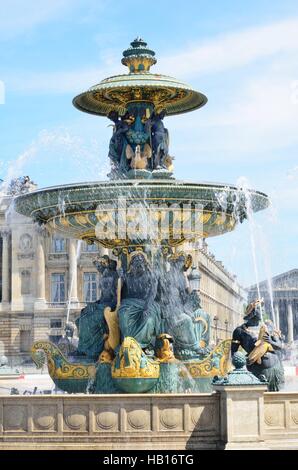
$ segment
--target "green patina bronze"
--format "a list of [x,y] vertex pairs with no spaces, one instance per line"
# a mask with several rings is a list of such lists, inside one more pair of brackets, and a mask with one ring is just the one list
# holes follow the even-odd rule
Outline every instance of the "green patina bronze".
[[227,386],[242,386],[249,385],[247,386],[256,385],[267,385],[266,376],[259,378],[247,369],[246,364],[246,358],[244,354],[240,352],[237,352],[233,355],[232,362],[235,368],[234,370],[233,370],[224,377],[215,377],[212,382],[214,385]]
[[130,44],[132,47],[123,52],[123,56],[122,63],[128,66],[130,74],[113,76],[105,79],[85,92],[74,98],[73,103],[78,109],[85,112],[102,116],[106,116],[112,111],[119,111],[120,114],[124,114],[126,110],[125,102],[128,95],[130,101],[136,102],[153,102],[157,108],[166,108],[168,116],[183,113],[197,109],[206,104],[207,100],[206,96],[201,93],[194,90],[188,85],[174,78],[163,75],[149,73],[150,67],[156,63],[155,52],[147,48],[147,44],[142,39],[138,38]]
[[[79,332],[78,349],[69,357],[65,357],[57,347],[47,342],[38,342],[33,345],[32,354],[39,366],[38,351],[43,350],[47,355],[50,374],[58,387],[70,393],[144,393],[148,392],[159,393],[193,391],[210,391],[213,375],[225,375],[229,367],[228,360],[230,341],[225,341],[210,350],[210,316],[200,307],[199,290],[199,276],[188,274],[193,262],[191,256],[180,251],[184,242],[193,243],[199,239],[221,235],[232,230],[247,217],[248,208],[255,212],[265,209],[269,204],[267,196],[260,192],[218,183],[201,183],[176,180],[173,174],[173,158],[170,154],[169,132],[164,123],[165,117],[195,110],[206,104],[207,97],[190,86],[174,78],[149,72],[156,61],[155,52],[149,48],[143,39],[137,37],[123,53],[122,64],[128,67],[128,73],[107,78],[74,98],[73,103],[80,111],[107,117],[112,122],[113,130],[108,153],[111,165],[108,181],[72,184],[36,190],[15,198],[15,209],[47,228],[51,233],[99,244],[111,250],[109,256],[104,257],[96,264],[100,273],[100,299],[84,308],[76,322]],[[155,231],[139,230],[154,225]]]

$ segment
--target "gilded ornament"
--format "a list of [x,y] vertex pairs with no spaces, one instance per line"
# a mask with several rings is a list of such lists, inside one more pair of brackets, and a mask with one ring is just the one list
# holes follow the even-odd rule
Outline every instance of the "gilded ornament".
[[[53,380],[56,379],[87,379],[95,376],[95,364],[70,363],[55,344],[47,341],[37,341],[32,345],[31,354],[33,360],[38,368],[40,368],[44,365],[46,356],[48,363],[48,368],[49,374]],[[41,353],[42,350],[44,354]]]
[[139,344],[133,337],[126,337],[121,346],[117,357],[114,359],[112,369],[112,378],[159,378],[159,364],[155,361],[146,356]]

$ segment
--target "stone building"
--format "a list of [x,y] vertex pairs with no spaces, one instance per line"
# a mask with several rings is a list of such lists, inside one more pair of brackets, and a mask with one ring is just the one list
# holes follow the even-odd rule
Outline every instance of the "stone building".
[[[272,278],[270,287],[268,281],[264,281],[259,284],[259,288],[260,296],[264,298],[264,313],[273,320],[277,328],[281,330],[289,344],[298,339],[298,269],[294,269],[278,275]],[[258,290],[256,284],[250,287],[248,294],[248,300],[251,301],[259,297]]]
[[[50,235],[27,218],[16,213],[11,206],[12,196],[3,196],[0,203],[0,352],[21,359],[23,355],[28,355],[32,342],[41,339],[49,339],[56,343],[64,332],[67,314],[72,321],[79,315],[81,309],[89,302],[95,301],[99,297],[98,286],[98,273],[93,263],[94,258],[106,251],[95,245],[90,245],[71,239],[64,239]],[[241,321],[245,299],[245,292],[237,283],[235,277],[228,273],[223,266],[208,250],[207,244],[204,242],[194,250],[194,259],[200,269],[201,279],[200,283],[202,306],[211,316],[213,327],[213,342],[229,337],[233,328]]]
[[198,267],[201,275],[200,288],[201,300],[202,308],[210,314],[213,327],[213,342],[216,343],[220,340],[230,338],[234,328],[243,322],[243,315],[247,300],[247,291],[237,281],[236,275],[229,273],[225,268],[222,262],[217,260],[214,255],[209,249],[205,240],[202,240],[194,251],[194,257],[195,263]]

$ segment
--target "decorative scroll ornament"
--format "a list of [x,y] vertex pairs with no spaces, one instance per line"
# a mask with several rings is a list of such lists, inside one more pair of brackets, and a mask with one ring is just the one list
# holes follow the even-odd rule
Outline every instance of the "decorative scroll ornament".
[[[44,365],[46,356],[48,363],[48,368],[49,374],[53,380],[56,379],[88,379],[94,376],[96,371],[95,364],[70,363],[65,357],[57,346],[50,342],[46,341],[37,341],[32,345],[31,354],[33,360],[38,368],[40,368]],[[41,353],[42,350],[44,354]]]
[[193,378],[203,378],[219,376],[223,376],[227,374],[230,369],[229,355],[230,353],[231,340],[229,339],[221,342],[209,355],[206,359],[197,362],[193,361],[185,362],[185,366]]

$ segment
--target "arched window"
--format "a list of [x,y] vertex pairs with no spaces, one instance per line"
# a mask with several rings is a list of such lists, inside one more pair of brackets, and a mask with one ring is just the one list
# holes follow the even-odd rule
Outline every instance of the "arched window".
[[21,294],[24,295],[30,294],[31,290],[31,272],[28,270],[23,270],[21,273]]

